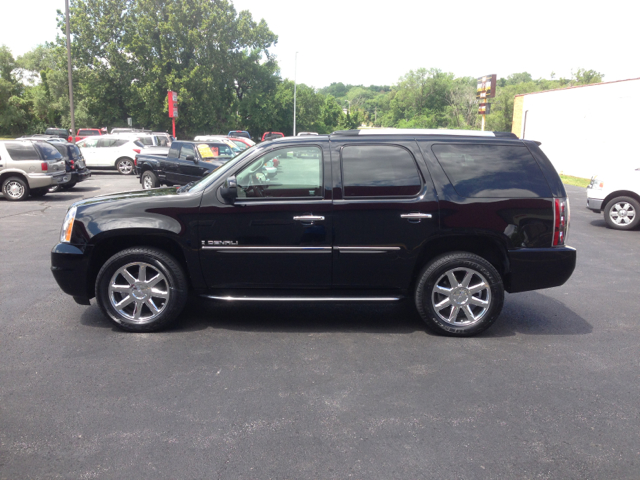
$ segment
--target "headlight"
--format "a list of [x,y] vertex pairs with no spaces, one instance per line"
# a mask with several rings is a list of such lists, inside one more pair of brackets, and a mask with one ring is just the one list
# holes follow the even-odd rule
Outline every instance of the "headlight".
[[77,210],[77,207],[73,206],[68,210],[66,215],[61,229],[60,238],[60,243],[70,243],[72,232]]
[[590,181],[589,188],[596,189],[603,189],[604,187],[604,181],[597,176],[593,176]]

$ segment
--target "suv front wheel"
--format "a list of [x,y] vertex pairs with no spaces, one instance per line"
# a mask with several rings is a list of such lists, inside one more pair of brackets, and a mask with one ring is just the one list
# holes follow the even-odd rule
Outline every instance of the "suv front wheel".
[[481,332],[493,324],[501,312],[504,299],[504,287],[500,275],[491,264],[480,256],[466,252],[452,252],[436,258],[426,265],[420,275],[415,294],[416,307],[427,326],[439,333],[451,336],[471,336]]
[[182,267],[173,257],[160,249],[149,247],[134,247],[122,251],[114,255],[103,265],[98,274],[96,284],[96,299],[103,312],[122,329],[134,332],[148,332],[160,330],[175,320],[184,308],[187,299],[188,291],[186,276]]

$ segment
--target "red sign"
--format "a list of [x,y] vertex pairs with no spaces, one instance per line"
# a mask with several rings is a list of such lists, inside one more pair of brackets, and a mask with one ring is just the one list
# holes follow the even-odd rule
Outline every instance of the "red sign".
[[168,92],[168,109],[169,117],[172,118],[178,117],[178,106],[177,102],[178,100],[177,96],[177,92],[169,91]]

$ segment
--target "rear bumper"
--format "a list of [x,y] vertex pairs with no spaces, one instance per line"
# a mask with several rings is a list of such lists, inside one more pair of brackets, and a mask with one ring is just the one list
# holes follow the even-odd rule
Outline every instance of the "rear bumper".
[[94,297],[94,292],[93,285],[89,285],[88,277],[89,263],[89,249],[82,250],[76,246],[64,243],[60,243],[53,247],[51,254],[51,271],[56,281],[62,290],[69,295],[88,299]]
[[91,171],[87,168],[83,169],[85,170],[76,171],[72,172],[72,177],[69,183],[74,183],[81,182],[87,179],[91,176]]
[[575,269],[577,254],[575,249],[571,247],[557,247],[553,248],[543,248],[535,249],[531,248],[509,251],[510,271],[506,284],[506,291],[513,293],[555,287],[562,285],[569,279]]
[[[32,173],[28,174],[28,182],[30,188],[38,188],[47,187],[64,183],[70,178],[69,174],[65,172],[61,172],[53,175],[49,174],[44,174]],[[67,180],[64,178],[67,177]]]

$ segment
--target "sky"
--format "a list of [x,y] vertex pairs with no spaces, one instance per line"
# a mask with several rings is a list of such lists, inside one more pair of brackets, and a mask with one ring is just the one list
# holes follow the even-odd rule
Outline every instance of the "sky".
[[[277,57],[283,77],[318,88],[337,82],[358,85],[393,85],[410,70],[435,68],[461,76],[477,77],[496,73],[499,78],[527,70],[535,78],[568,77],[579,68],[592,69],[605,74],[604,81],[611,81],[640,77],[640,62],[637,11],[632,0],[609,0],[605,2],[492,0],[488,2],[453,0],[438,2],[406,0],[397,2],[373,0],[233,0],[236,10],[249,10],[255,20],[264,19],[269,27],[280,39],[270,51]],[[46,41],[53,41],[56,36],[56,9],[64,10],[64,0],[20,0],[3,5],[3,27],[0,31],[0,45],[6,44],[16,57]]]

